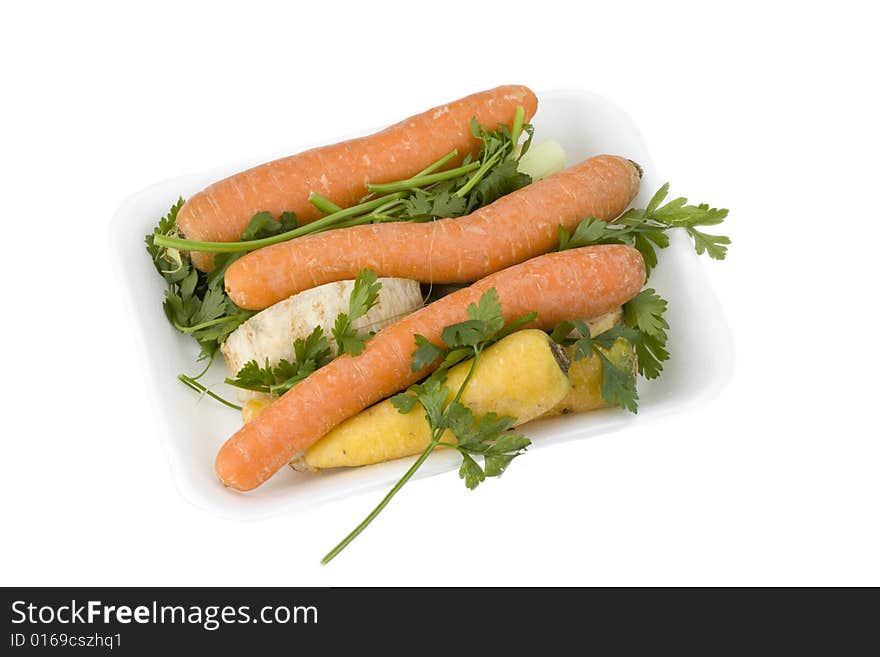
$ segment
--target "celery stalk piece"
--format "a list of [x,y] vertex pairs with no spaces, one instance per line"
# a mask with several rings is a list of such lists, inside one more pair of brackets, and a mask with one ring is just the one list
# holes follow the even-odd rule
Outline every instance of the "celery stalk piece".
[[528,151],[518,162],[518,170],[531,176],[533,180],[539,180],[565,169],[566,153],[558,142],[552,139],[548,139],[531,145]]

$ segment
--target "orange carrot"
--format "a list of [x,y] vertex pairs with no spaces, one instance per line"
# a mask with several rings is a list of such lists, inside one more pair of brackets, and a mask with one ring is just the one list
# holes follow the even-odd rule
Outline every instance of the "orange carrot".
[[398,277],[436,283],[468,282],[549,251],[558,244],[558,225],[565,225],[570,231],[587,216],[609,220],[623,212],[639,190],[640,170],[630,161],[616,156],[599,155],[505,196],[466,217],[446,219],[427,223],[397,223],[361,225],[307,236],[255,251],[235,261],[225,274],[226,291],[237,305],[249,309],[262,309],[301,291],[329,282],[354,278],[361,269],[369,267],[384,277]]
[[[459,162],[466,154],[475,152],[480,142],[470,133],[469,122],[472,117],[491,129],[501,123],[512,124],[517,106],[523,106],[526,122],[536,113],[537,97],[525,86],[509,85],[474,94],[407,119],[375,134],[311,150],[263,164],[220,181],[191,197],[179,211],[177,224],[187,238],[205,241],[238,241],[255,212],[267,211],[277,216],[286,211],[294,212],[301,224],[320,218],[320,212],[308,202],[310,192],[320,193],[341,207],[351,206],[366,193],[365,185],[409,178],[457,148],[459,154],[452,164]],[[208,271],[213,265],[213,253],[192,253],[196,268]]]
[[548,254],[498,272],[447,296],[387,327],[371,338],[359,356],[344,355],[318,370],[286,393],[230,438],[219,451],[214,467],[224,485],[240,490],[249,490],[259,486],[298,454],[309,447],[336,425],[374,403],[395,393],[427,375],[437,364],[415,373],[411,371],[411,356],[416,347],[414,335],[419,333],[437,345],[444,327],[467,319],[466,308],[492,286],[497,290],[505,320],[509,321],[529,312],[538,312],[538,317],[533,326],[548,329],[566,319],[595,317],[621,305],[639,292],[645,280],[644,264],[639,251],[624,245],[601,245]]

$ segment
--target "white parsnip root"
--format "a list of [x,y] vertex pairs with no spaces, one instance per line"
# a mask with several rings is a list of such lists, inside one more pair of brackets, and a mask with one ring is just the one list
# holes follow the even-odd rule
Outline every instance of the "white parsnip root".
[[[304,339],[319,325],[329,337],[338,314],[348,312],[354,281],[348,280],[325,284],[302,292],[269,307],[250,318],[229,335],[220,349],[233,376],[249,361],[256,360],[262,367],[267,359],[272,366],[282,359],[292,360],[294,356],[293,341],[298,338]],[[395,278],[380,278],[381,286],[376,304],[362,317],[352,323],[361,338],[378,330],[421,307],[423,302],[418,281]],[[242,401],[268,396],[263,394],[246,390],[238,390],[238,397]],[[335,353],[335,345],[331,339],[330,344]]]

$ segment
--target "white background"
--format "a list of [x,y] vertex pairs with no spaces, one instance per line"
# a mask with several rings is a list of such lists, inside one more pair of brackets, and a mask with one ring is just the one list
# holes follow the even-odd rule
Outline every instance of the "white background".
[[[857,3],[691,3],[443,2],[434,3],[284,3],[69,3],[5,6],[0,24],[0,183],[3,199],[3,381],[0,580],[3,585],[682,584],[880,584],[880,488],[875,371],[878,130],[876,19]],[[700,409],[618,433],[529,453],[500,480],[468,493],[453,473],[412,483],[357,542],[328,568],[317,559],[374,505],[373,494],[265,521],[242,523],[214,517],[183,502],[170,477],[108,255],[108,219],[125,196],[157,180],[379,125],[474,91],[511,81],[537,89],[586,88],[611,98],[634,117],[676,192],[731,208],[729,260],[704,263],[736,337],[735,377],[719,398]]]

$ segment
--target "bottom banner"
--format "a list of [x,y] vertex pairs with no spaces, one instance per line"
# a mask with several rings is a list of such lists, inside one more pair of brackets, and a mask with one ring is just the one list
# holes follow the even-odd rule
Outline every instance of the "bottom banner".
[[[298,651],[313,647],[334,655],[353,646],[391,653],[446,650],[498,653],[506,646],[521,651],[528,644],[550,653],[604,647],[618,651],[696,648],[714,653],[717,649],[788,649],[802,641],[837,652],[858,645],[859,636],[873,627],[872,605],[863,605],[851,591],[662,589],[541,589],[189,588],[7,588],[2,590],[5,635],[0,643],[0,654],[147,654],[191,648],[218,654],[252,654],[267,647]],[[845,619],[845,632],[835,631],[834,617]]]

